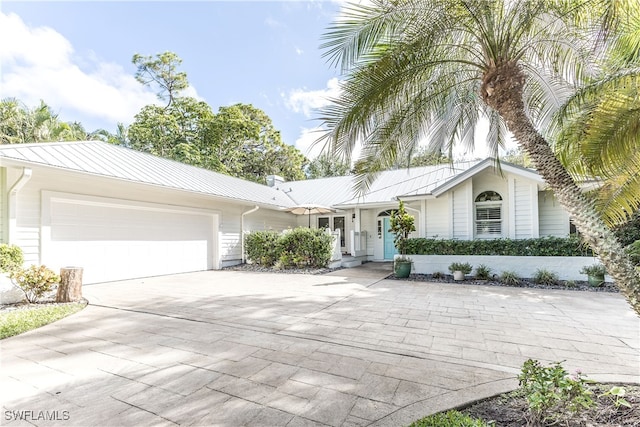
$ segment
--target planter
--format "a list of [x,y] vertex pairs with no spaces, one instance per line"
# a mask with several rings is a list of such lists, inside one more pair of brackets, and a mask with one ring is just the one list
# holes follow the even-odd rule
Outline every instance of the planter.
[[597,274],[595,275],[588,275],[588,282],[590,286],[597,287],[601,286],[605,281],[605,278],[603,274]]
[[411,273],[412,263],[411,261],[396,261],[395,264],[395,273],[396,277],[401,278],[405,278],[409,277],[410,273]]
[[465,273],[461,271],[455,271],[454,270],[453,275],[454,280],[459,281],[465,280]]

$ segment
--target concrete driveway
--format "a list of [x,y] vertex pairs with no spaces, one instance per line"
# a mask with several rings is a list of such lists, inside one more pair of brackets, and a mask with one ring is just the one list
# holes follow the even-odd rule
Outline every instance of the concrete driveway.
[[425,415],[515,388],[520,365],[529,357],[547,362],[563,360],[568,371],[579,368],[595,380],[638,382],[640,377],[640,321],[620,295],[383,280],[390,272],[390,265],[371,263],[359,268],[339,271],[322,276],[213,271],[85,286],[84,293],[92,304],[75,316],[22,335],[1,341],[1,425],[128,426],[167,425],[230,426],[401,426]]

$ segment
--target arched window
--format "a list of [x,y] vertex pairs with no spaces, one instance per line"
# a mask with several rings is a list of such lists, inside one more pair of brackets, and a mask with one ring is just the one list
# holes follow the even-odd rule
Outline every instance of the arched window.
[[500,194],[494,191],[485,191],[477,196],[475,200],[476,218],[476,233],[477,237],[482,237],[493,238],[502,236],[502,198]]

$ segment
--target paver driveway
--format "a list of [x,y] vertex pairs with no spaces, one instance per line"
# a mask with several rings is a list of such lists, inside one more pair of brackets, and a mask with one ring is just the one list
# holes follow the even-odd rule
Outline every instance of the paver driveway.
[[2,421],[3,425],[141,426],[145,425],[260,426],[317,426],[405,425],[421,416],[516,387],[518,369],[528,357],[550,362],[564,359],[567,369],[580,368],[594,379],[638,382],[640,371],[640,322],[620,295],[382,280],[391,267],[372,263],[361,268],[339,271],[322,276],[213,271],[87,286],[83,290],[91,305],[76,315],[35,331],[1,341]]

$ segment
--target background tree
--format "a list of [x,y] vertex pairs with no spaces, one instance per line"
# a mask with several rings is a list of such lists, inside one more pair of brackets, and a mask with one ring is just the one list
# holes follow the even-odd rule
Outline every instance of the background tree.
[[534,168],[534,166],[526,152],[523,151],[521,147],[516,147],[518,148],[508,150],[505,154],[501,156],[501,160],[510,163],[527,168]]
[[177,68],[181,65],[182,61],[175,53],[168,51],[154,56],[148,55],[145,56],[135,53],[132,59],[133,64],[137,66],[137,70],[135,74],[136,79],[145,86],[156,87],[158,99],[167,100],[167,108],[172,103],[182,90],[186,89],[189,85],[186,73],[177,71]]
[[[323,111],[322,119],[328,130],[326,137],[331,149],[345,154],[349,159],[355,145],[363,143],[363,157],[357,162],[358,188],[364,191],[381,170],[393,164],[400,153],[407,152],[432,134],[434,144],[445,146],[455,140],[473,146],[476,126],[481,115],[489,120],[488,148],[495,154],[509,131],[528,155],[559,201],[569,213],[585,241],[593,248],[635,311],[640,315],[640,277],[619,242],[601,219],[595,207],[583,194],[558,159],[540,130],[545,128],[565,95],[569,95],[573,85],[583,82],[588,71],[598,66],[598,56],[607,46],[601,42],[615,32],[619,10],[608,0],[475,0],[373,0],[363,5],[349,4],[343,10],[343,16],[329,29],[324,46],[327,56],[346,73],[339,98]],[[593,29],[597,26],[606,29],[596,38]],[[437,138],[448,134],[448,139]]]
[[209,105],[194,98],[180,96],[180,92],[189,86],[186,73],[177,71],[182,60],[173,52],[165,52],[154,57],[135,54],[132,62],[139,67],[135,77],[144,85],[157,86],[159,99],[168,100],[167,106],[147,105],[137,114],[133,123],[125,134],[121,132],[121,137],[110,139],[118,141],[124,139],[129,147],[196,166],[261,183],[266,183],[266,175],[277,174],[288,180],[305,179],[303,169],[307,162],[306,158],[295,148],[284,143],[279,132],[275,129],[271,120],[263,111],[247,104],[238,104],[220,108],[216,115]]
[[127,131],[128,146],[139,151],[147,152],[158,156],[186,162],[193,165],[218,170],[218,164],[206,158],[211,141],[209,132],[214,115],[207,103],[188,97],[177,97],[166,107],[151,105],[143,107]]
[[266,183],[266,175],[277,174],[288,180],[300,180],[305,178],[304,171],[307,161],[300,151],[282,141],[280,132],[275,129],[271,120],[263,111],[248,104],[236,104],[231,106],[221,107],[211,123],[210,134],[212,139],[211,150],[211,155],[218,158],[222,166],[222,172],[260,183]]
[[80,122],[62,122],[52,108],[43,101],[36,107],[30,108],[15,98],[8,98],[0,101],[0,143],[5,144],[63,141],[76,141],[100,139],[100,131],[88,133]]
[[[413,167],[430,166],[442,164],[451,163],[453,160],[446,156],[440,151],[433,151],[426,146],[422,146],[417,149],[413,152],[408,155],[409,166]],[[400,164],[400,168],[404,165]]]
[[350,174],[350,164],[340,159],[339,157],[333,156],[329,153],[324,152],[309,163],[306,170],[307,179],[314,179],[326,177],[344,176]]

